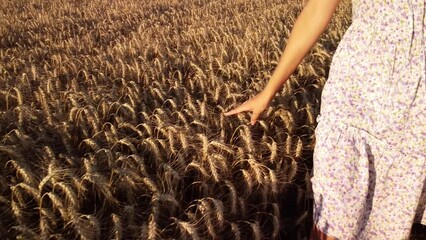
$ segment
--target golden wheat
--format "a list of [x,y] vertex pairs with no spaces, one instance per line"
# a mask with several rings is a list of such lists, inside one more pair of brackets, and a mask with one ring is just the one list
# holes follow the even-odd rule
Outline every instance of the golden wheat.
[[310,215],[308,205],[312,203],[309,181],[314,143],[314,132],[321,93],[333,52],[350,22],[351,1],[343,1],[329,27],[298,68],[277,94],[276,98],[255,126],[249,127],[250,115],[245,113],[226,118],[223,113],[254,95],[264,87],[279,59],[297,15],[306,1],[263,0],[183,1],[150,0],[146,1],[127,0],[55,1],[0,1],[0,204],[0,238],[35,239],[297,239],[306,238]]

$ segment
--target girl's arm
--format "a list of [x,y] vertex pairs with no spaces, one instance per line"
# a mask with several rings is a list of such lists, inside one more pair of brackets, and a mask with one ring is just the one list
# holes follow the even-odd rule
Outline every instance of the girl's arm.
[[275,94],[294,71],[307,53],[315,43],[328,24],[340,0],[310,0],[305,6],[296,21],[294,25],[283,53],[277,67],[276,68],[265,89],[268,96],[272,99],[275,95]]
[[226,116],[238,113],[244,111],[253,111],[251,119],[251,124],[253,125],[260,114],[262,112],[266,109],[276,93],[297,67],[307,53],[312,47],[321,34],[325,29],[332,16],[335,11],[340,0],[309,0],[296,20],[279,63],[269,81],[263,91],[234,109],[225,113]]

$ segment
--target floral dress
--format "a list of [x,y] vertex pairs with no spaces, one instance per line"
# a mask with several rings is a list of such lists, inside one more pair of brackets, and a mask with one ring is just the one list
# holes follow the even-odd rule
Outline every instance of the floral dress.
[[321,99],[321,111],[317,119],[316,138],[313,173],[311,179],[314,196],[314,221],[322,232],[339,239],[366,239],[370,240],[401,239],[408,239],[413,222],[426,224],[426,46],[426,0],[352,0],[352,22],[341,41],[333,57],[328,79],[324,87]]

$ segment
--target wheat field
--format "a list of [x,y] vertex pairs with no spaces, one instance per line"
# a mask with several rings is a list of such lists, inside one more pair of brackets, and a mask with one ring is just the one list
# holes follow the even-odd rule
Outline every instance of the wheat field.
[[321,90],[326,80],[332,55],[350,22],[351,10],[350,1],[343,1],[328,28],[308,55],[279,92],[273,102],[255,126],[249,126],[249,113],[226,118],[223,113],[261,91],[276,66],[293,24],[305,1],[271,0],[168,0],[59,0],[0,0],[0,180],[0,239],[254,239],[306,239],[312,225],[312,193],[309,178],[312,167],[312,153],[315,142],[314,131],[319,110]]

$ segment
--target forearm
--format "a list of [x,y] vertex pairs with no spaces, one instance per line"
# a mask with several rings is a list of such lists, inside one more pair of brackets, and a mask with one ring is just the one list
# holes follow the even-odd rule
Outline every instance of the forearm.
[[264,90],[271,99],[275,96],[276,93],[290,76],[305,56],[315,43],[328,24],[340,0],[310,0],[303,9],[296,20],[279,63]]

